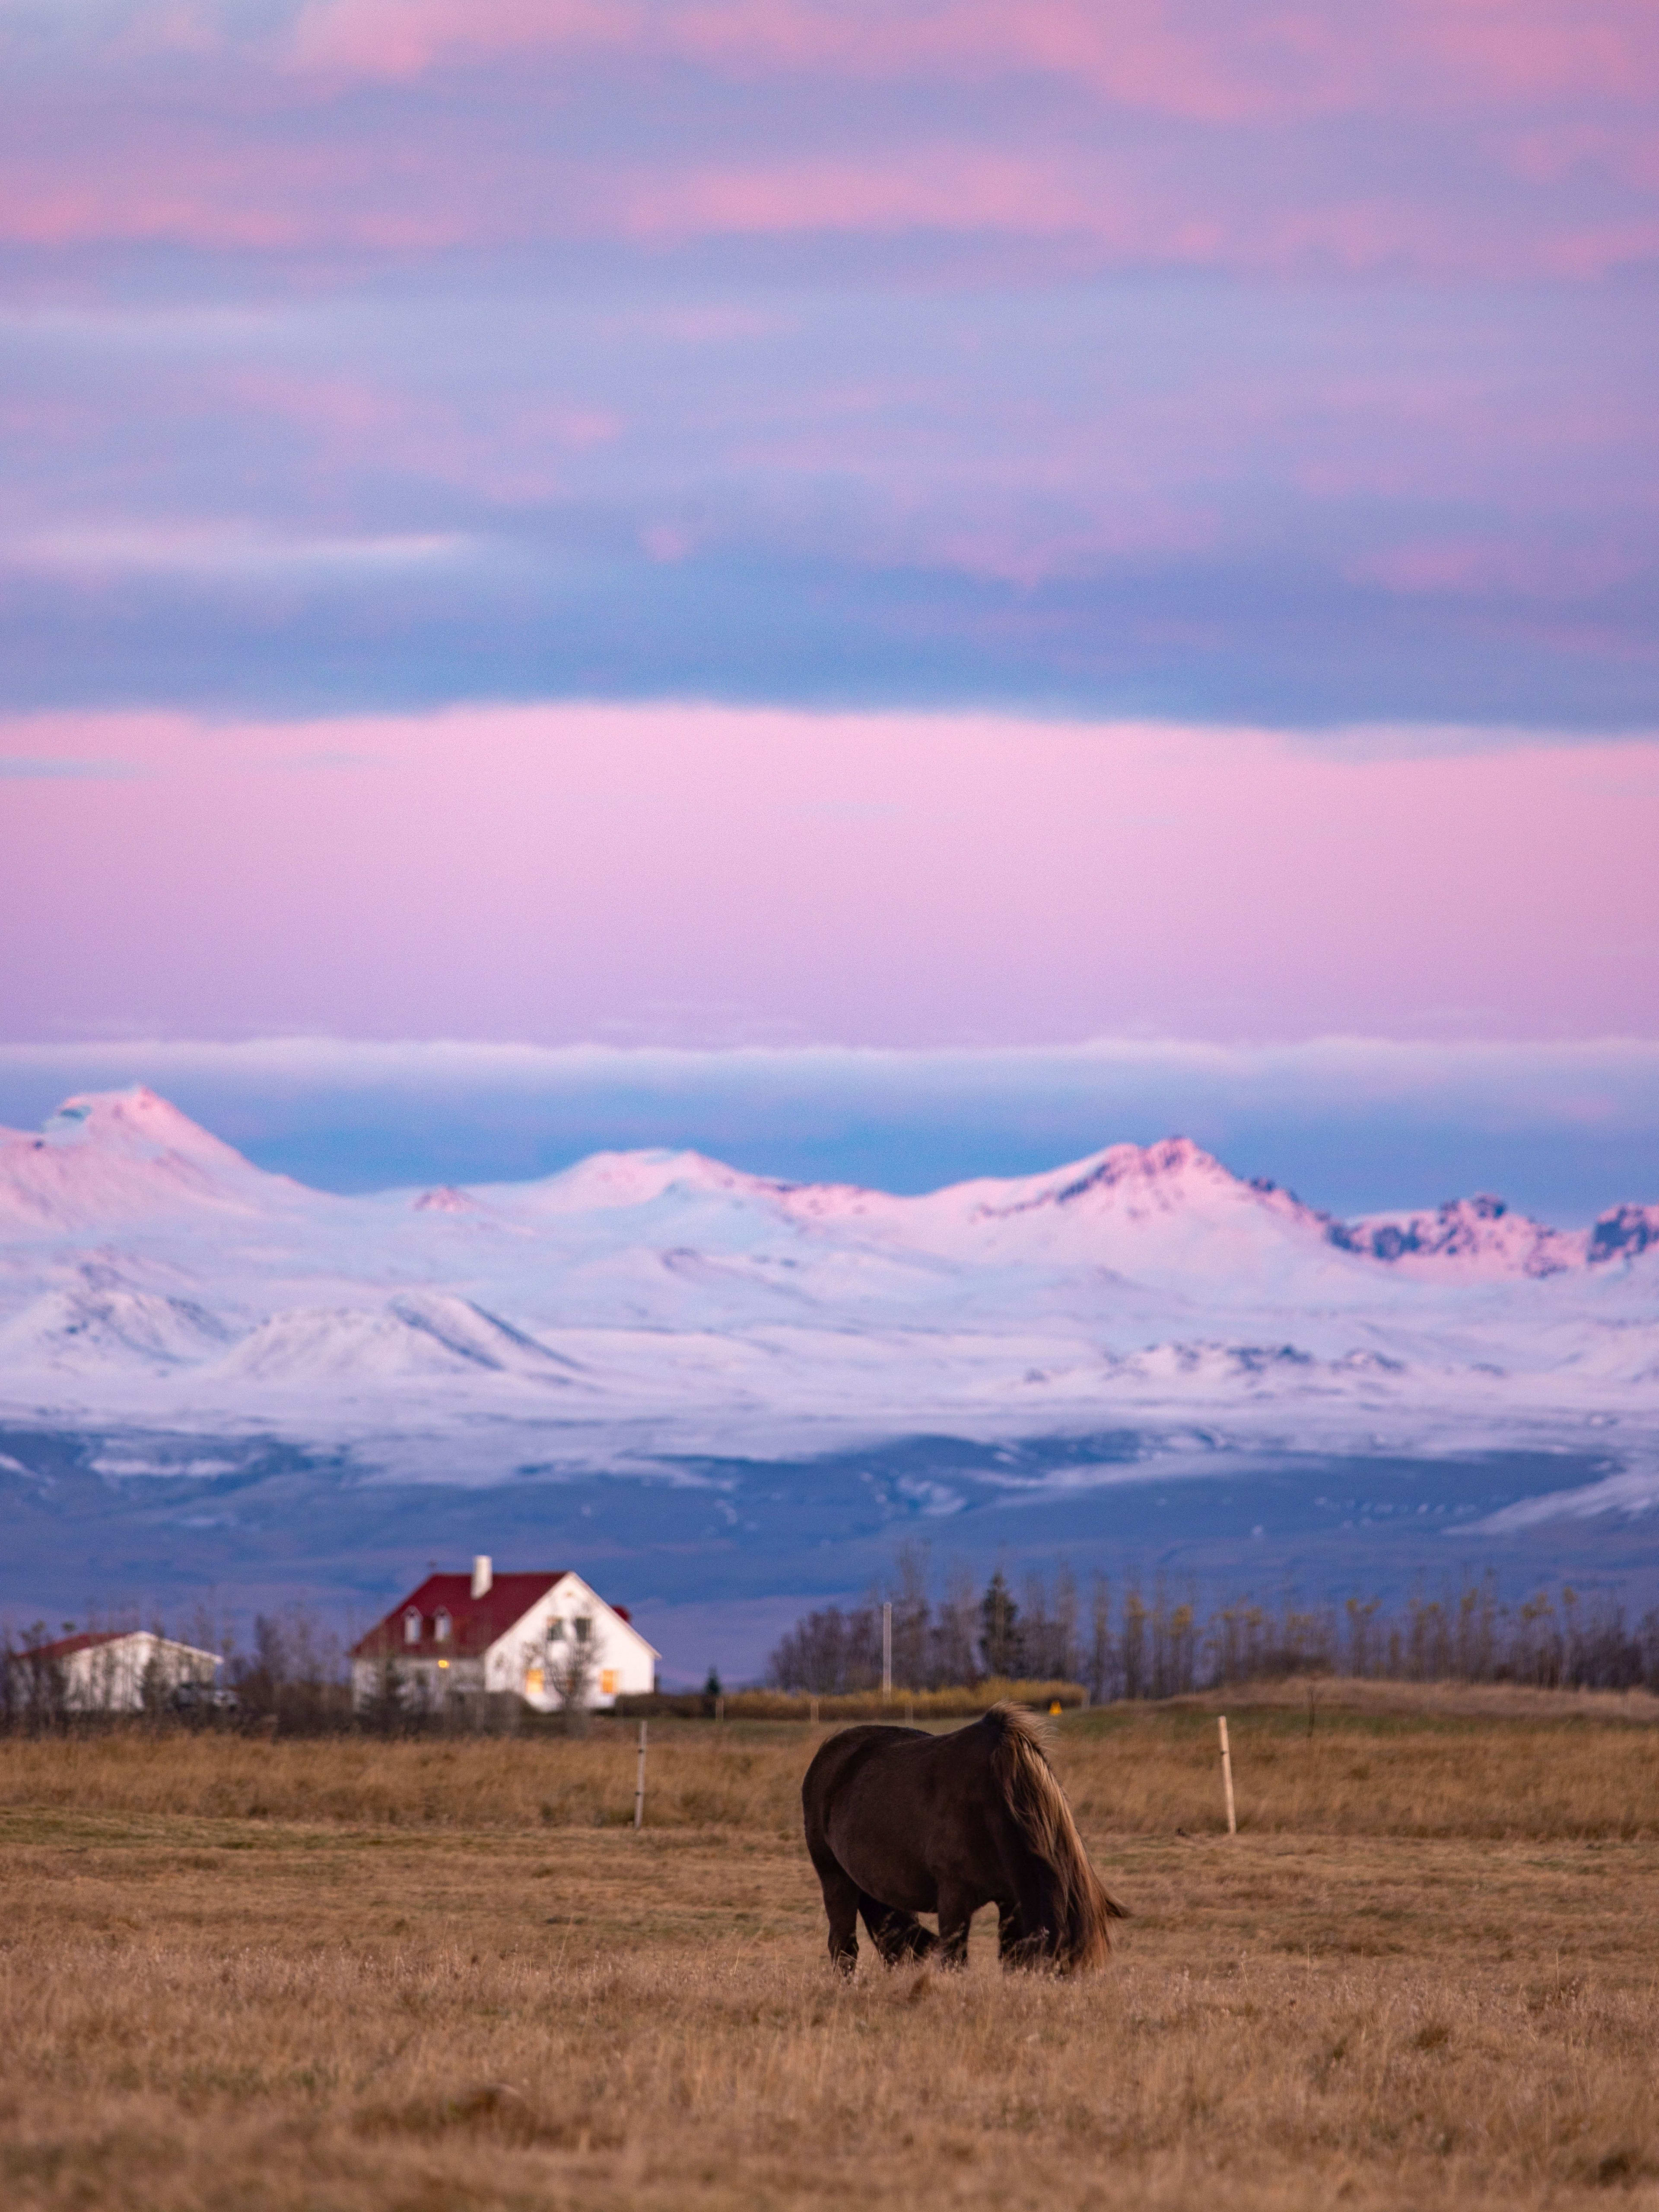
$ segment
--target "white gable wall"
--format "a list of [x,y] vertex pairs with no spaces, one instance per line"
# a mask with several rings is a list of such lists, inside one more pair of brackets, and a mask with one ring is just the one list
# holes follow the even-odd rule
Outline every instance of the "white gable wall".
[[66,1704],[73,1710],[87,1711],[137,1711],[143,1708],[145,1680],[154,1664],[155,1682],[164,1698],[183,1681],[212,1684],[220,1662],[216,1655],[142,1630],[70,1654],[62,1662]]
[[539,1711],[557,1709],[549,1663],[562,1650],[562,1642],[548,1640],[550,1626],[558,1621],[565,1640],[574,1638],[576,1620],[586,1617],[595,1649],[594,1672],[585,1701],[590,1708],[610,1707],[617,1696],[648,1693],[654,1688],[657,1654],[653,1647],[576,1574],[566,1573],[486,1651],[484,1667],[486,1688],[492,1692],[514,1692]]

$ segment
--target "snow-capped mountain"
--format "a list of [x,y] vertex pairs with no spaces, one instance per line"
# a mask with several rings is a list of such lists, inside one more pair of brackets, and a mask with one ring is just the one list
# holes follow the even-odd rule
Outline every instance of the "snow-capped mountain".
[[213,1210],[246,1212],[279,1203],[278,1194],[301,1194],[301,1187],[258,1169],[147,1088],[77,1097],[68,1099],[36,1133],[0,1130],[0,1235],[62,1232],[78,1234],[166,1215]]
[[672,1449],[823,1449],[837,1438],[907,1436],[946,1422],[985,1435],[1074,1432],[1115,1422],[1242,1438],[1401,1439],[1402,1446],[1650,1420],[1659,1370],[1659,1207],[1625,1205],[1581,1232],[1551,1230],[1483,1196],[1422,1212],[1337,1223],[1268,1183],[1243,1182],[1188,1139],[1116,1146],[1042,1176],[965,1182],[921,1196],[767,1180],[685,1152],[605,1152],[534,1182],[337,1198],[264,1172],[151,1092],[71,1098],[39,1133],[0,1133],[0,1413],[216,1430],[239,1425],[324,1439],[466,1438],[481,1473],[509,1468],[547,1442],[593,1462]]

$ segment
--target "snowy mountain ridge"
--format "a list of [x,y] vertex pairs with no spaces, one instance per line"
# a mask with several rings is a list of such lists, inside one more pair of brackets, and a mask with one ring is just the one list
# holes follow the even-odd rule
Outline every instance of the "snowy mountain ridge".
[[[634,1208],[692,1193],[766,1205],[804,1223],[887,1223],[927,1241],[943,1228],[1097,1220],[1107,1215],[1148,1225],[1182,1213],[1251,1210],[1319,1236],[1341,1250],[1393,1266],[1404,1259],[1475,1261],[1495,1272],[1537,1276],[1635,1257],[1659,1243],[1659,1206],[1626,1203],[1607,1209],[1587,1231],[1558,1231],[1511,1211],[1502,1200],[1485,1194],[1426,1209],[1340,1219],[1310,1207],[1267,1179],[1242,1180],[1189,1139],[1175,1136],[1144,1148],[1127,1142],[1036,1176],[974,1180],[911,1198],[852,1185],[801,1183],[751,1175],[691,1151],[599,1152],[541,1180],[470,1191],[447,1185],[411,1194],[414,1210],[467,1214],[501,1200],[515,1212],[568,1215]],[[37,1133],[0,1129],[0,1226],[53,1234],[198,1206],[247,1211],[280,1204],[351,1205],[256,1166],[155,1093],[141,1088],[68,1098]]]
[[551,1449],[597,1458],[910,1434],[943,1425],[987,1435],[1076,1432],[1116,1423],[1209,1437],[1206,1449],[1285,1438],[1463,1438],[1650,1422],[1659,1364],[1659,1206],[1611,1207],[1589,1231],[1557,1231],[1482,1196],[1425,1210],[1336,1222],[1270,1183],[1242,1181],[1188,1139],[1115,1146],[1042,1175],[968,1182],[918,1196],[753,1176],[691,1152],[607,1152],[533,1182],[339,1198],[263,1171],[152,1092],[74,1097],[38,1133],[0,1132],[0,1409],[38,1418],[220,1428],[237,1424],[319,1437],[465,1439],[479,1465],[505,1469]]

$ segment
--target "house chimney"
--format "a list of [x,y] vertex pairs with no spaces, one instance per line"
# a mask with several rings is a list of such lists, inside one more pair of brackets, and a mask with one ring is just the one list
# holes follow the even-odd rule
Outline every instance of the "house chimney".
[[493,1572],[491,1558],[487,1555],[476,1555],[472,1563],[471,1583],[471,1595],[476,1600],[488,1595],[492,1586]]

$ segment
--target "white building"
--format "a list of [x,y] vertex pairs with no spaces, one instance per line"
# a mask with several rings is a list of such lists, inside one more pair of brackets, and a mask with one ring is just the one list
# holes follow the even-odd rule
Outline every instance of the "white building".
[[573,1571],[495,1574],[489,1557],[474,1560],[471,1574],[433,1574],[384,1617],[351,1650],[354,1701],[360,1706],[372,1703],[392,1682],[401,1696],[434,1706],[459,1694],[514,1693],[539,1711],[559,1710],[570,1686],[590,1709],[610,1707],[618,1696],[649,1692],[654,1686],[658,1652],[632,1626],[625,1608],[611,1606]]
[[143,1710],[148,1689],[152,1705],[166,1704],[181,1683],[211,1686],[221,1662],[218,1655],[145,1631],[83,1632],[28,1650],[13,1662],[54,1680],[64,1707],[70,1711],[128,1712]]

